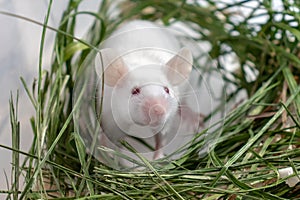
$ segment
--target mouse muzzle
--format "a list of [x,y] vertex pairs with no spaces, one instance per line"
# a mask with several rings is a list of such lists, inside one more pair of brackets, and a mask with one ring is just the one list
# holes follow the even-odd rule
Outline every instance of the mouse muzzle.
[[167,117],[168,104],[167,99],[163,98],[153,97],[154,98],[150,98],[146,99],[142,107],[143,114],[145,117],[145,122],[148,126],[153,127],[161,126],[162,124],[163,126],[166,121]]

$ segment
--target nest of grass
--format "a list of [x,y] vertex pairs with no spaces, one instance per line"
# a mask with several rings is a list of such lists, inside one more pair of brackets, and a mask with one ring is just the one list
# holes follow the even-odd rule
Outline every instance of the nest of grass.
[[[32,120],[34,139],[30,151],[26,153],[19,150],[19,124],[17,116],[17,102],[10,101],[13,144],[13,174],[14,182],[9,192],[8,199],[80,198],[85,199],[236,199],[300,199],[299,185],[289,186],[286,182],[291,176],[296,176],[300,167],[299,130],[300,97],[299,76],[300,61],[299,52],[300,29],[299,22],[299,1],[275,1],[262,1],[256,0],[231,3],[211,0],[203,1],[189,1],[176,0],[159,1],[153,0],[145,1],[127,0],[120,2],[103,0],[97,13],[78,11],[81,1],[71,0],[61,19],[60,26],[56,29],[57,33],[53,53],[53,63],[50,71],[45,71],[39,65],[39,76],[31,91],[24,82],[24,86],[36,110],[36,115]],[[226,83],[224,87],[235,88],[226,94],[226,103],[230,103],[239,96],[241,92],[246,92],[247,98],[238,104],[225,116],[221,131],[215,141],[215,146],[203,157],[199,158],[198,154],[203,145],[201,142],[193,143],[182,157],[172,162],[172,167],[164,168],[156,168],[143,158],[143,161],[149,170],[145,172],[123,172],[112,169],[99,162],[86,152],[83,144],[74,128],[73,117],[72,94],[76,77],[80,67],[91,51],[113,31],[120,23],[132,19],[143,19],[162,22],[166,27],[178,21],[182,22],[198,35],[189,37],[195,41],[207,42],[211,45],[207,51],[221,72]],[[74,38],[77,17],[83,14],[93,16],[93,23],[84,39]],[[239,67],[234,71],[228,71],[223,60],[228,56],[234,56]],[[286,179],[280,176],[279,169],[291,167],[293,172]],[[44,24],[43,37],[48,29],[47,24],[51,11],[51,0]],[[20,190],[19,176],[25,176],[25,186]],[[20,153],[26,156],[24,163],[19,163]],[[115,8],[119,9],[118,13],[109,12]],[[219,112],[218,107],[212,114]]]

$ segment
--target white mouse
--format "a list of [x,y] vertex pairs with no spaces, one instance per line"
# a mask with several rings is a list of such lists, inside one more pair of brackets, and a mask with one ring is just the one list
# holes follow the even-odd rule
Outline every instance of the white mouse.
[[104,81],[103,108],[101,118],[101,126],[107,138],[120,147],[120,141],[129,135],[141,138],[155,137],[155,151],[153,159],[163,158],[164,152],[161,150],[164,145],[164,138],[173,125],[175,117],[179,115],[183,110],[180,111],[180,99],[178,87],[186,83],[192,69],[193,59],[190,50],[185,47],[181,48],[175,36],[171,33],[152,22],[137,20],[125,24],[111,35],[100,47],[100,52],[96,55],[95,66],[96,70],[99,77],[104,77]]

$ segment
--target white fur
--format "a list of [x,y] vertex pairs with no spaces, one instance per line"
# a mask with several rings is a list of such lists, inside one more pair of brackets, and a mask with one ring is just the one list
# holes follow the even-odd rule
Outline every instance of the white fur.
[[[188,49],[185,48],[180,51],[179,44],[174,36],[165,29],[161,28],[153,23],[146,21],[133,21],[123,26],[115,32],[101,46],[102,50],[96,59],[96,70],[99,76],[101,76],[102,70],[102,65],[106,70],[104,74],[106,86],[105,86],[103,110],[102,121],[102,127],[108,138],[116,144],[127,135],[131,135],[142,138],[149,138],[156,134],[160,134],[159,140],[161,140],[161,135],[166,134],[170,125],[178,110],[179,101],[175,94],[179,93],[176,86],[187,79],[192,67],[192,56]],[[142,106],[145,101],[152,98],[163,98],[167,100],[166,113],[157,126],[153,127],[149,125],[144,125],[147,117],[143,111]],[[140,94],[132,96],[131,92],[133,87],[138,87],[142,90]],[[162,157],[162,153],[155,153],[156,157]],[[164,86],[169,88],[169,94],[164,90]],[[163,141],[159,141],[159,146],[163,145]]]

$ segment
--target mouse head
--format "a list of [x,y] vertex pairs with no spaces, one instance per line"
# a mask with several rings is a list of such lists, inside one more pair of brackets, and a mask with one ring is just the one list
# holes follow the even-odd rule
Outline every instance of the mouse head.
[[[178,100],[175,93],[174,88],[183,82],[187,80],[192,69],[192,56],[190,51],[186,48],[182,48],[179,52],[162,65],[161,64],[141,66],[132,69],[125,63],[124,59],[120,56],[112,49],[104,49],[97,55],[96,62],[96,68],[98,75],[104,76],[104,83],[108,86],[113,88],[112,102],[111,106],[115,109],[122,119],[120,120],[129,120],[128,123],[134,123],[141,126],[145,126],[149,127],[155,131],[161,129],[170,118],[175,115],[178,108]],[[104,71],[103,75],[98,72],[103,72],[102,68],[103,67]]]

